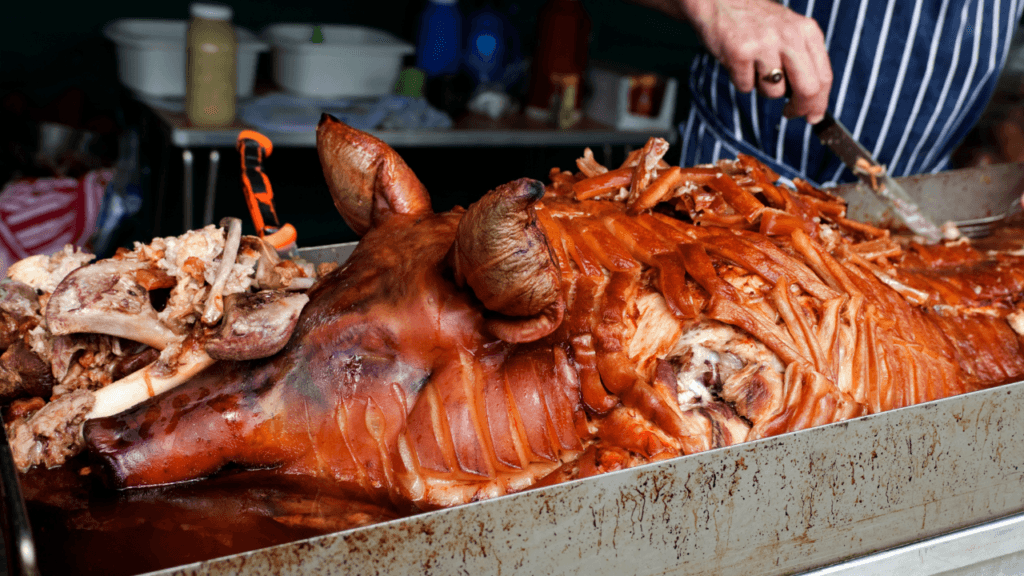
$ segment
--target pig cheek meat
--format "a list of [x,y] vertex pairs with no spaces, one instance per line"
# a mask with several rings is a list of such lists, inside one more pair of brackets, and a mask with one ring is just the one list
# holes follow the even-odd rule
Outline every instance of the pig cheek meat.
[[430,375],[428,370],[400,361],[389,351],[369,350],[359,347],[345,351],[335,351],[328,347],[314,348],[304,364],[297,365],[297,370],[310,371],[297,380],[302,386],[289,386],[290,397],[282,400],[292,414],[291,421],[302,427],[296,433],[303,436],[307,449],[291,458],[281,467],[284,472],[334,479],[350,490],[384,502],[394,498],[395,481],[390,462],[398,436],[404,430],[408,412]]

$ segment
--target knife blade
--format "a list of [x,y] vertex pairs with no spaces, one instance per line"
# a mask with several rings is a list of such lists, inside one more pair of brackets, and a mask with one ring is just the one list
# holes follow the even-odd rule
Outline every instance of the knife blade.
[[2,492],[2,504],[6,522],[3,533],[8,572],[13,576],[40,576],[33,534],[21,487],[17,469],[4,426],[0,426],[0,492]]
[[878,163],[873,157],[831,113],[826,111],[824,119],[811,127],[824,145],[831,149],[860,180],[864,185],[890,207],[912,232],[923,237],[930,243],[937,243],[944,237],[939,227],[921,212],[919,208],[903,187],[890,176],[885,166]]

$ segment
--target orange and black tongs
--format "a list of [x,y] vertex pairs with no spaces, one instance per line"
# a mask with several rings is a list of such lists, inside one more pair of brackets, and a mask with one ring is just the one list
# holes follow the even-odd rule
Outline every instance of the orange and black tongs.
[[273,203],[273,193],[269,178],[263,171],[262,164],[263,160],[271,155],[273,148],[271,140],[261,133],[251,130],[244,130],[238,134],[236,147],[241,157],[241,179],[246,202],[259,237],[269,242],[281,254],[294,259],[297,255],[297,231],[291,224],[280,225]]

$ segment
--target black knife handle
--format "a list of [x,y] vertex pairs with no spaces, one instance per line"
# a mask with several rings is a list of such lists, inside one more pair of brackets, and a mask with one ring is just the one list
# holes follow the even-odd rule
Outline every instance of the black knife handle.
[[[826,110],[821,121],[812,125],[813,132],[820,137],[822,133],[836,125],[836,120],[830,111]],[[785,99],[790,100],[792,96],[792,89],[787,77],[786,82],[786,88],[784,96]]]
[[834,117],[827,109],[822,120],[812,125],[812,129],[816,135],[820,137],[825,132],[836,125],[836,121]]

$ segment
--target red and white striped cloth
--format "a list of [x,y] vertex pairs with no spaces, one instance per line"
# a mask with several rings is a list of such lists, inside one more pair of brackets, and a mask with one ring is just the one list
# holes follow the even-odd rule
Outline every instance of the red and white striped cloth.
[[105,190],[113,175],[113,169],[92,170],[81,178],[53,178],[21,179],[8,183],[0,193],[0,274],[5,275],[8,267],[15,262],[29,256],[39,254],[52,255],[68,244],[82,246],[93,233]]

